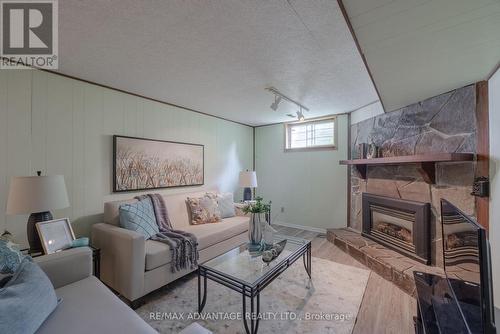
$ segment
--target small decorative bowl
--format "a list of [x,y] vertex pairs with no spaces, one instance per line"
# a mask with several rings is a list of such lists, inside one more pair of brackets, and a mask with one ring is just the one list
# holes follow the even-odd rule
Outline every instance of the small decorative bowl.
[[276,244],[270,249],[262,252],[262,260],[266,263],[270,264],[269,263],[278,257],[284,249],[286,244],[286,240],[284,240]]

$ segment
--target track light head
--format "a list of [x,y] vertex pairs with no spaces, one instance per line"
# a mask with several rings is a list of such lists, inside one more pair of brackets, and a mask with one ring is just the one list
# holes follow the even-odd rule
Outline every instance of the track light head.
[[[269,87],[265,89],[270,92],[274,95],[274,101],[270,106],[270,107],[273,111],[277,110],[280,102],[282,101],[286,101],[295,105],[300,109],[296,113],[297,117],[299,121],[303,121],[306,119],[305,118],[303,114],[303,110],[308,111],[309,111],[309,109],[300,103],[286,96],[273,87]],[[294,117],[296,116],[292,114],[287,114],[287,116]]]
[[279,96],[275,95],[275,101],[271,104],[270,108],[274,111],[276,111],[278,108],[279,103],[280,103],[282,98],[280,97],[282,96]]
[[303,114],[302,110],[298,110],[300,111],[297,111],[297,116],[298,120],[302,122],[303,120],[304,122],[305,118]]

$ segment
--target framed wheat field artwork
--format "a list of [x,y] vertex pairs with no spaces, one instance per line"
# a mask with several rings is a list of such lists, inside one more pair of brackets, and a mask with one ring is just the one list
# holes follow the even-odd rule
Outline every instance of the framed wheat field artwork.
[[204,185],[204,146],[199,144],[193,144],[141,138],[121,136],[114,135],[113,140],[113,192],[120,192],[176,187]]

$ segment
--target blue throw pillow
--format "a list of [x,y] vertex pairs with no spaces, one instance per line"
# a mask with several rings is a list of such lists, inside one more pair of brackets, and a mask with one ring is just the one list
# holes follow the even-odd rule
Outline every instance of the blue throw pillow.
[[143,234],[146,240],[160,232],[157,224],[153,206],[150,198],[147,198],[132,204],[124,204],[119,207],[120,226],[127,229]]
[[0,274],[0,288],[2,288],[12,277],[12,275],[4,274]]
[[18,334],[29,333],[34,333],[57,306],[58,302],[54,288],[47,275],[43,272],[39,266],[32,262],[31,257],[26,257],[17,268],[17,270],[7,283],[0,290],[0,333]]
[[217,201],[219,208],[221,212],[221,218],[226,218],[233,217],[236,215],[235,210],[233,194],[231,193],[225,193],[223,194],[218,194],[217,197]]
[[14,273],[21,262],[25,256],[16,248],[15,244],[8,240],[0,239],[0,274],[10,274]]

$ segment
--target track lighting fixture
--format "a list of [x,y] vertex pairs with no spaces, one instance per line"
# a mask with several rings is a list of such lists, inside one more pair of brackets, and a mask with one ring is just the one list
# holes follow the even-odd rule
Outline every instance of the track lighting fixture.
[[[269,91],[274,95],[274,101],[270,106],[270,108],[274,111],[278,110],[279,103],[283,100],[285,100],[299,107],[299,111],[296,112],[297,117],[299,121],[301,121],[305,120],[305,117],[302,110],[309,111],[309,109],[301,104],[297,102],[286,96],[273,87],[269,87],[265,89]],[[295,116],[291,115],[289,115],[293,117]]]
[[298,112],[297,110],[297,116],[298,120],[302,122],[303,120],[304,122],[305,118],[303,114],[302,110],[301,108]]
[[273,103],[271,104],[270,108],[274,111],[276,111],[278,108],[278,106],[282,99],[282,97],[278,95],[275,95],[275,99]]

